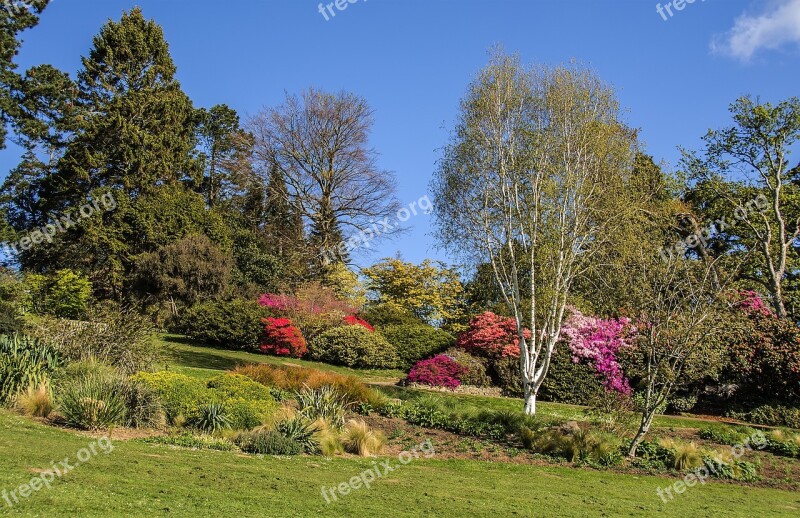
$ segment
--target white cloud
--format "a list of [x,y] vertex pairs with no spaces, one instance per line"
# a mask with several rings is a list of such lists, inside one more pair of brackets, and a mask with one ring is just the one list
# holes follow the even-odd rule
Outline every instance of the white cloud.
[[737,18],[732,29],[726,33],[717,36],[712,43],[712,51],[732,56],[745,61],[749,60],[756,52],[762,49],[777,49],[784,45],[800,43],[800,0],[773,0],[767,10],[757,15],[743,14]]

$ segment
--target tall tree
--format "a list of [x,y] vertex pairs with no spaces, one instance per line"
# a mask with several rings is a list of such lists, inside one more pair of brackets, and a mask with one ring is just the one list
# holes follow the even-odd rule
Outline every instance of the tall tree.
[[[695,183],[691,197],[700,211],[711,222],[715,222],[716,231],[727,238],[725,252],[740,255],[751,249],[758,252],[749,256],[754,260],[745,274],[749,280],[756,282],[770,295],[770,303],[780,318],[787,317],[785,286],[796,274],[800,265],[798,250],[800,234],[800,165],[789,160],[790,151],[800,137],[800,98],[791,98],[776,105],[762,103],[749,97],[742,97],[730,106],[735,124],[720,130],[712,130],[704,137],[705,149],[703,154],[684,152],[683,165]],[[764,200],[763,206],[754,211],[751,202],[761,196]]]
[[287,95],[285,102],[276,108],[265,110],[251,119],[247,128],[255,136],[254,158],[262,174],[267,175],[276,167],[286,180],[290,198],[311,227],[312,243],[319,257],[332,256],[341,260],[346,259],[343,244],[346,235],[365,232],[376,222],[393,215],[399,207],[395,197],[395,181],[392,173],[377,168],[377,153],[369,147],[368,140],[373,121],[373,113],[363,98],[344,92],[333,94],[310,89],[299,96]]
[[[432,184],[439,237],[444,244],[470,261],[490,261],[505,304],[516,321],[521,350],[520,363],[527,414],[535,414],[537,394],[547,374],[575,279],[586,271],[602,241],[612,234],[614,227],[630,215],[633,204],[624,198],[623,186],[631,175],[636,136],[620,121],[620,110],[613,91],[591,72],[577,66],[525,69],[517,58],[497,53],[470,87],[461,110],[451,143],[447,146]],[[524,299],[530,293],[530,304]]]
[[198,139],[200,143],[203,162],[203,178],[200,187],[208,206],[214,208],[221,201],[240,191],[247,180],[249,168],[245,158],[252,144],[251,139],[241,129],[239,116],[234,110],[223,104],[207,109],[201,109],[197,111],[198,125]]
[[22,44],[19,34],[39,24],[39,17],[51,0],[29,0],[24,3],[7,1],[0,4],[0,149],[5,147],[8,134],[8,125],[19,120],[22,114],[19,97],[22,88],[23,78],[16,72],[17,66],[14,60],[17,55]]

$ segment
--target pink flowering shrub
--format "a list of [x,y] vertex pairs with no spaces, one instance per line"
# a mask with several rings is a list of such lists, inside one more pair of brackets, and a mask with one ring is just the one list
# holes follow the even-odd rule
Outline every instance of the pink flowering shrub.
[[734,305],[737,307],[742,309],[747,315],[758,315],[768,317],[776,317],[776,316],[772,309],[768,306],[757,292],[750,290],[747,291],[742,291],[737,294],[736,293]]
[[617,319],[603,319],[586,316],[574,308],[570,308],[571,314],[562,328],[561,337],[568,344],[574,362],[586,361],[593,365],[596,371],[604,380],[604,385],[608,390],[627,395],[631,393],[631,388],[617,359],[617,353],[622,349],[633,345],[633,331],[630,320],[624,317]]
[[[514,318],[503,317],[488,311],[473,318],[470,323],[468,329],[459,335],[456,346],[473,355],[493,359],[497,359],[511,357],[520,358],[520,342]],[[530,330],[525,330],[524,336],[528,340],[531,335]]]
[[450,389],[454,389],[461,385],[461,377],[466,373],[467,369],[448,356],[444,355],[436,355],[438,356],[417,362],[411,369],[408,375],[407,381],[435,387],[444,387]]

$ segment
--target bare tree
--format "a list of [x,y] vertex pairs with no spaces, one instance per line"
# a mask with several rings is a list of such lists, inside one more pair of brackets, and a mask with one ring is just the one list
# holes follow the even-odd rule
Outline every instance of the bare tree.
[[400,207],[395,197],[395,179],[393,173],[377,168],[377,154],[369,145],[368,140],[373,121],[373,113],[364,99],[346,92],[332,94],[310,89],[299,96],[287,95],[285,102],[278,107],[265,110],[250,119],[247,129],[255,136],[254,160],[259,171],[267,176],[275,167],[284,175],[291,200],[300,210],[311,226],[312,241],[319,252],[336,255],[338,259],[346,259],[345,234],[365,236],[369,239],[379,237],[374,230],[377,223],[393,217]]
[[[524,70],[517,58],[497,53],[471,86],[466,98],[462,102],[460,119],[433,181],[438,232],[443,244],[474,262],[490,260],[503,299],[516,320],[521,349],[520,363],[525,399],[525,413],[535,414],[537,393],[548,372],[552,354],[560,333],[567,302],[574,280],[585,271],[599,245],[627,215],[633,203],[623,203],[625,178],[631,174],[636,136],[619,121],[619,108],[613,92],[592,73],[577,66]],[[526,328],[531,330],[530,338],[526,338]]]

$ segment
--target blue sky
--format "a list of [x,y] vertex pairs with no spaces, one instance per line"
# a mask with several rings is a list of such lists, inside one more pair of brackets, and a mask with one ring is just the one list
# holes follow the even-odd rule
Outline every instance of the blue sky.
[[[661,1],[663,18],[652,0],[356,0],[327,21],[319,11],[319,0],[137,0],[54,0],[36,28],[24,34],[25,42],[18,60],[22,68],[48,62],[74,75],[102,23],[137,5],[164,27],[183,87],[199,108],[225,102],[245,116],[282,101],[285,91],[298,92],[310,86],[331,90],[346,89],[365,97],[376,112],[372,144],[381,155],[380,166],[396,172],[401,203],[408,204],[427,194],[429,180],[468,83],[487,60],[487,49],[497,44],[520,54],[524,62],[555,64],[575,59],[588,64],[617,89],[629,124],[639,129],[648,152],[673,167],[678,157],[677,146],[697,147],[705,131],[728,124],[728,104],[747,92],[773,102],[798,94],[800,46],[800,0],[697,0],[677,11],[678,0]],[[361,263],[400,253],[404,259],[417,262],[427,257],[447,259],[430,234],[430,217],[421,215],[409,220],[410,233],[381,245]],[[0,177],[16,165],[20,152],[12,146],[0,152]]]

